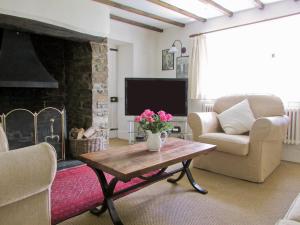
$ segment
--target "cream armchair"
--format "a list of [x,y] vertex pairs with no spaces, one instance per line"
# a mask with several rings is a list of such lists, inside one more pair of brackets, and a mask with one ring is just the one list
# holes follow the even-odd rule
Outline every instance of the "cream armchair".
[[56,171],[56,156],[53,147],[46,143],[42,143],[37,145],[11,151],[8,151],[8,146],[5,134],[0,123],[0,225],[51,225],[50,202],[50,186],[54,178]]
[[[193,112],[188,115],[188,123],[192,130],[193,140],[217,145],[217,151],[207,154],[195,159],[193,163],[194,167],[203,169],[230,176],[255,182],[263,182],[280,163],[282,148],[288,122],[288,118],[285,115],[284,108],[281,100],[277,96],[263,95],[239,95],[237,96],[228,96],[217,99],[213,107],[213,112],[204,112],[206,113]],[[244,100],[248,99],[251,108],[256,119],[249,133],[241,135],[230,135],[223,132],[216,115],[222,112],[234,105]]]

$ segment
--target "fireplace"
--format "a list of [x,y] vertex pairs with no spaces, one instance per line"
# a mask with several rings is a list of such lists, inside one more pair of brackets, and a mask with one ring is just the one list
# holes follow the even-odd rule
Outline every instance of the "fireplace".
[[[81,38],[77,40],[72,35],[71,39],[64,37],[56,37],[38,34],[35,32],[25,31],[14,28],[12,29],[6,27],[0,29],[0,41],[2,44],[0,48],[0,115],[8,113],[10,111],[18,108],[27,109],[33,112],[38,112],[46,107],[52,107],[65,111],[66,124],[65,131],[68,135],[69,130],[74,127],[83,128],[94,126],[105,130],[102,133],[105,147],[108,143],[108,104],[107,81],[107,43],[106,39],[88,40]],[[20,36],[30,38],[30,43],[32,44],[35,55],[42,67],[35,70],[33,67],[38,63],[30,64],[25,61],[15,56],[1,64],[1,57],[7,59],[8,55],[4,54],[7,49],[2,43],[10,37],[12,40]],[[11,81],[1,83],[1,78],[6,79],[15,75],[7,75],[7,71],[12,72],[16,71],[21,76],[21,80],[14,77]],[[4,67],[14,59],[18,60],[14,66]],[[43,73],[49,78],[41,78],[37,81],[33,79]],[[37,71],[37,75],[24,76],[29,74],[31,69]],[[20,56],[25,52],[24,47],[21,43]],[[66,151],[68,156],[68,147]],[[46,82],[41,83],[41,80]]]

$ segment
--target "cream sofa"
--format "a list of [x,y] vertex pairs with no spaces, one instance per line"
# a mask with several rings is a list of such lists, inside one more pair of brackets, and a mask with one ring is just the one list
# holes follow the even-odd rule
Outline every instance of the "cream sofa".
[[0,123],[0,225],[51,225],[50,200],[50,187],[56,172],[56,157],[55,152],[52,146],[46,143],[42,143],[37,145],[11,151],[8,151],[8,145],[6,137]]
[[[236,95],[234,96],[228,96],[217,99],[213,107],[213,112],[193,112],[188,115],[188,123],[192,130],[193,140],[217,145],[217,150],[211,153],[194,159],[193,166],[199,168],[204,169],[218,173],[255,182],[263,182],[280,163],[283,139],[286,132],[286,128],[288,123],[288,119],[285,115],[284,108],[282,102],[278,97],[266,95]],[[249,133],[242,135],[231,135],[224,133],[217,118],[217,114],[244,100],[248,99],[251,108],[256,119]]]
[[298,194],[298,195],[294,201],[293,202],[285,216],[282,220],[278,221],[279,222],[275,225],[300,225],[300,194]]

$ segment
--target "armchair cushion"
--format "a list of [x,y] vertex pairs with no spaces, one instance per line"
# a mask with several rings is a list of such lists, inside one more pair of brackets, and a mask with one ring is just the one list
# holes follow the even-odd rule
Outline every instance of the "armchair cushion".
[[202,142],[217,145],[217,151],[228,153],[235,155],[244,156],[248,154],[249,150],[249,136],[245,135],[231,135],[223,133],[207,133],[200,136],[199,139]]
[[255,120],[251,109],[249,103],[247,99],[246,99],[241,102],[224,111],[218,115],[217,116],[219,120],[222,127],[226,134],[242,134],[249,131],[251,128]]

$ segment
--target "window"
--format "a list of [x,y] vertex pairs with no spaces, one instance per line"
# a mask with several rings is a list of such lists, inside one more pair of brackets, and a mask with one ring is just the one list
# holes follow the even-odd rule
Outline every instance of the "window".
[[208,71],[202,76],[203,88],[202,92],[205,99],[214,99],[220,96],[231,94],[258,93],[263,93],[274,94],[280,97],[285,101],[300,101],[300,34],[299,30],[300,24],[300,16],[292,16],[265,22],[222,31],[208,34],[206,37],[207,49]]

